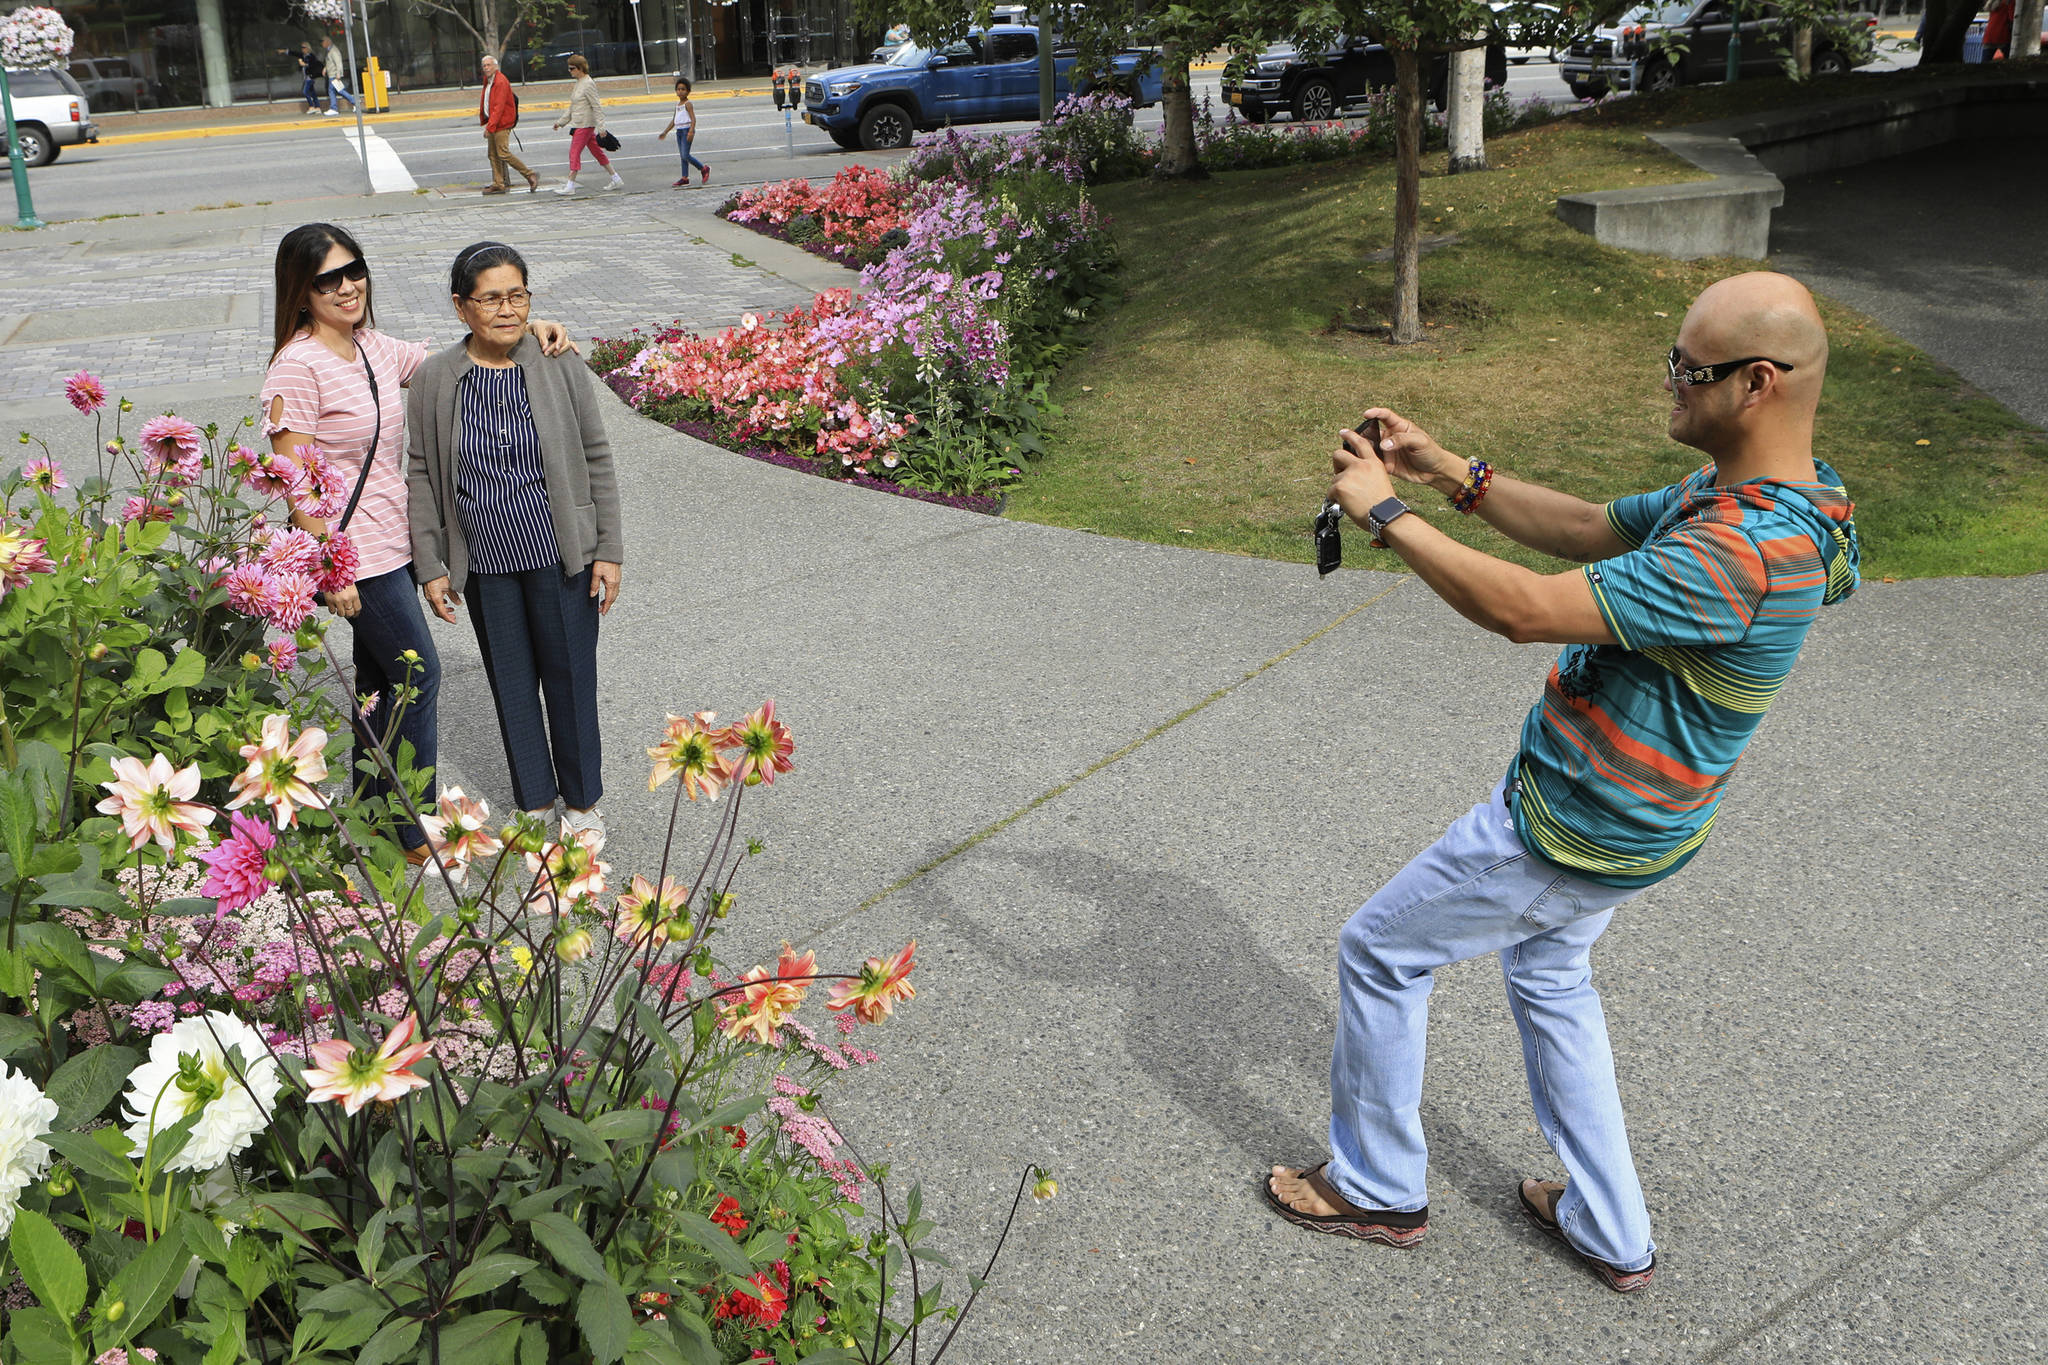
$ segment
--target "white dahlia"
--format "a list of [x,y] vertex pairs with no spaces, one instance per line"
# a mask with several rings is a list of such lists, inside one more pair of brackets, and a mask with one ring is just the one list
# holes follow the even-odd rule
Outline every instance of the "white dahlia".
[[44,1173],[50,1160],[50,1148],[38,1139],[49,1132],[60,1110],[56,1102],[49,1100],[26,1075],[17,1073],[4,1063],[0,1063],[0,1237],[9,1233],[14,1220],[21,1190]]
[[[170,1170],[211,1171],[250,1145],[269,1123],[282,1078],[260,1032],[226,1012],[210,1011],[200,1017],[185,1019],[152,1040],[148,1060],[130,1075],[124,1114],[135,1157],[143,1156],[152,1132],[161,1132],[196,1111],[200,1116],[184,1148],[165,1166]],[[238,1080],[226,1061],[228,1049],[239,1050],[243,1080]]]

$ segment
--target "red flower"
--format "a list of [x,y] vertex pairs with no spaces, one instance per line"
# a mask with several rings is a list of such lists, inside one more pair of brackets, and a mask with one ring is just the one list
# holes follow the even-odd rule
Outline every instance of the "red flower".
[[749,1225],[737,1200],[730,1196],[723,1196],[710,1217],[712,1221],[725,1229],[730,1235],[737,1237],[744,1233]]
[[744,1127],[733,1125],[721,1125],[722,1131],[735,1136],[731,1146],[736,1150],[743,1150],[747,1146],[748,1136]]
[[774,1278],[767,1272],[758,1272],[747,1278],[753,1292],[735,1289],[720,1299],[714,1310],[714,1317],[719,1320],[739,1319],[765,1330],[776,1327],[788,1309],[789,1272],[785,1262],[777,1261],[773,1267]]

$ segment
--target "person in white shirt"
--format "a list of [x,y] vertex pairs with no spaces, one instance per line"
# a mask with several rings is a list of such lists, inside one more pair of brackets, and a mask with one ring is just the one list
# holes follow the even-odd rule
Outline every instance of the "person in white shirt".
[[695,157],[692,150],[695,126],[694,108],[691,98],[692,84],[688,79],[679,77],[674,84],[678,104],[671,123],[658,136],[665,139],[672,129],[675,133],[681,160],[682,177],[673,184],[672,189],[689,186],[691,166],[697,167],[703,177],[700,183],[709,183],[709,166]]

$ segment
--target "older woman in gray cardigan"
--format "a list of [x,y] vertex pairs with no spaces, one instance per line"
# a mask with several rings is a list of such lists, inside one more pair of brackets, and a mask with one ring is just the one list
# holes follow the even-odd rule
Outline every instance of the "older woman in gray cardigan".
[[546,819],[561,799],[563,837],[587,830],[603,835],[601,753],[597,712],[596,645],[600,619],[617,603],[623,554],[620,507],[611,455],[589,371],[574,353],[548,358],[525,332],[531,297],[522,256],[508,245],[485,242],[460,252],[451,273],[452,302],[469,335],[422,363],[410,383],[408,477],[414,573],[434,614],[451,623],[466,594],[499,718],[516,800],[522,809]]

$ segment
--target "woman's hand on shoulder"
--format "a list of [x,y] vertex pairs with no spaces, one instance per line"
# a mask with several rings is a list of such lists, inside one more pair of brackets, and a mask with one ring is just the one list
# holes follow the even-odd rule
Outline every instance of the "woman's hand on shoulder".
[[566,329],[556,322],[540,319],[532,319],[529,323],[529,331],[541,345],[544,354],[551,357],[571,352],[581,355],[580,346],[571,339]]

